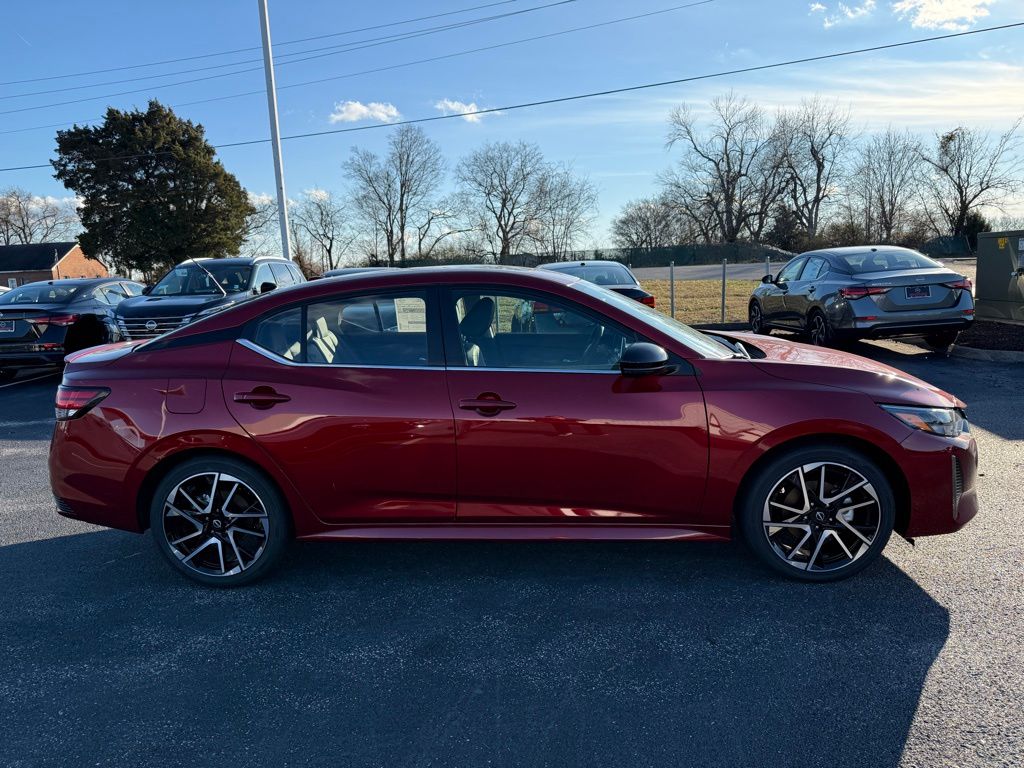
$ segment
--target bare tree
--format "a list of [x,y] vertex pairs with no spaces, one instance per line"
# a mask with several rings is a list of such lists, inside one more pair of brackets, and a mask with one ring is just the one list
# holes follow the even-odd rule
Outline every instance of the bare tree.
[[1022,189],[1021,173],[1024,168],[1024,155],[1018,151],[1021,143],[1018,134],[1024,117],[1017,119],[1006,132],[994,138],[989,133],[974,129],[959,127],[937,137],[937,144],[933,152],[922,151],[921,157],[928,170],[925,183],[930,205],[929,214],[937,231],[941,234],[965,236],[969,215],[978,208],[989,206],[1001,211],[1008,198]]
[[389,266],[394,266],[396,259],[404,265],[407,255],[407,245],[424,219],[429,218],[435,207],[435,196],[442,180],[445,164],[439,147],[418,126],[401,126],[390,135],[386,157],[381,158],[367,150],[355,148],[343,168],[353,187],[352,196],[354,210],[374,231],[373,239],[382,241]]
[[321,271],[337,268],[357,236],[348,228],[347,213],[343,204],[334,193],[326,190],[313,189],[305,192],[301,200],[297,202],[291,215],[294,228],[299,230],[309,241],[310,260],[319,262]]
[[899,132],[890,127],[885,132],[872,137],[861,150],[855,169],[856,183],[851,185],[853,192],[859,197],[864,210],[863,214],[865,228],[872,238],[884,243],[896,242],[910,228],[915,217],[915,202],[919,197],[919,187],[921,180],[921,147],[919,139],[907,131]]
[[808,237],[815,238],[822,222],[822,210],[827,201],[834,195],[844,167],[843,162],[852,145],[851,116],[848,108],[840,108],[838,104],[816,96],[803,101],[795,111],[781,113],[778,124],[788,176],[787,193],[791,208],[796,214]]
[[782,192],[784,177],[777,133],[760,108],[746,99],[732,93],[711,101],[712,117],[706,131],[702,131],[692,110],[684,104],[670,114],[669,148],[680,145],[684,153],[675,171],[660,177],[666,196],[679,206],[679,212],[699,227],[710,218],[716,238],[730,243],[751,232],[758,236]]
[[506,263],[511,255],[518,252],[531,233],[531,228],[538,216],[536,191],[539,180],[546,168],[541,150],[535,145],[521,141],[516,143],[506,142],[490,143],[473,152],[459,163],[456,174],[462,186],[466,210],[478,226],[487,243],[491,253],[498,263]]
[[628,202],[623,208],[619,215],[612,220],[611,227],[612,240],[617,247],[627,249],[651,249],[672,246],[680,242],[680,229],[678,219],[669,202],[663,198],[644,198]]
[[244,240],[241,252],[252,256],[280,254],[281,250],[278,223],[278,209],[275,199],[268,195],[260,196],[249,193],[249,200],[251,207],[251,211],[245,220],[243,232]]
[[531,237],[538,245],[540,250],[555,260],[565,259],[587,232],[597,210],[597,193],[592,183],[574,172],[571,167],[560,165],[546,165],[539,175],[533,191],[535,220],[531,228]]
[[17,187],[11,187],[0,195],[0,245],[43,243],[49,241],[73,239],[79,220],[74,204],[37,196]]

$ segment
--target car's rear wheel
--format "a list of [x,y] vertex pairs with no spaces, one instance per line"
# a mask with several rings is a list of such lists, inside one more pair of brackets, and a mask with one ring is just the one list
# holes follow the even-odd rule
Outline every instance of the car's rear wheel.
[[864,569],[881,554],[892,532],[895,518],[895,501],[890,482],[879,468],[862,454],[847,448],[818,446],[799,449],[780,456],[758,470],[738,510],[738,523],[747,544],[762,561],[779,573],[805,581],[832,581],[848,577]]
[[212,586],[235,586],[250,583],[266,575],[284,551],[290,534],[287,508],[278,490],[264,475],[241,462],[226,458],[197,458],[185,462],[171,470],[156,488],[150,506],[150,525],[157,547],[175,569],[193,580]]
[[956,341],[959,335],[959,331],[945,331],[929,334],[924,337],[926,344],[934,350],[941,352],[946,352]]
[[749,326],[752,332],[756,334],[769,334],[770,330],[765,325],[763,313],[761,306],[757,301],[751,301],[748,311]]
[[830,323],[824,313],[819,310],[812,310],[807,319],[806,334],[808,341],[812,344],[818,346],[831,346],[834,341],[834,334]]

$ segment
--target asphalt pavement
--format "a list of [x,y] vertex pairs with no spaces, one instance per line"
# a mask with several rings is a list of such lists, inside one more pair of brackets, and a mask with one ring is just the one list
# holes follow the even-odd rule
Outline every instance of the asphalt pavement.
[[0,387],[0,766],[560,766],[915,766],[1021,766],[1024,762],[1024,521],[1019,495],[1024,467],[1024,374],[1019,366],[940,358],[904,344],[864,344],[860,350],[944,387],[966,400],[981,451],[980,514],[962,533],[907,543],[894,537],[880,561],[852,580],[830,585],[799,584],[773,576],[732,544],[662,543],[361,543],[296,545],[276,577],[250,588],[222,592],[196,587],[169,571],[146,536],[107,531],[55,515],[45,469],[55,377]]

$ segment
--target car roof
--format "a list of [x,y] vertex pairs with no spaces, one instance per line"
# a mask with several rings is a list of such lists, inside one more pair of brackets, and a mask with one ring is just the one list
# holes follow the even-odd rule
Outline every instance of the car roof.
[[815,256],[832,256],[839,257],[861,255],[874,252],[883,253],[908,253],[919,254],[919,252],[911,249],[898,246],[886,245],[859,245],[857,246],[849,246],[820,249],[799,254],[800,257]]
[[113,276],[93,278],[69,278],[49,280],[42,280],[24,284],[27,286],[44,284],[57,286],[84,285],[96,285],[108,282],[136,282],[124,278]]
[[592,260],[579,260],[556,262],[552,262],[539,265],[538,268],[555,271],[572,267],[576,267],[617,265],[629,269],[626,265],[620,262],[613,260],[604,260],[594,259]]
[[235,257],[214,258],[212,257],[200,257],[192,259],[187,259],[180,262],[175,266],[180,266],[192,262],[202,263],[213,262],[220,264],[239,266],[251,265],[257,262],[275,262],[288,263],[288,260],[278,256],[239,256]]

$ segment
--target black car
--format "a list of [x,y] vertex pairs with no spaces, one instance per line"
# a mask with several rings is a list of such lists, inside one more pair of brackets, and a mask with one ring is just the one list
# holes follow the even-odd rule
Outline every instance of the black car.
[[55,280],[30,283],[0,294],[0,380],[11,380],[20,368],[61,365],[66,354],[88,347],[121,340],[115,318],[115,308],[124,300],[142,294],[143,284],[115,277]]
[[537,268],[568,274],[607,288],[651,307],[655,307],[655,297],[640,287],[637,279],[627,266],[619,262],[602,260],[582,260],[584,261],[558,262],[541,265]]
[[187,260],[174,267],[157,283],[144,291],[145,295],[125,302],[118,307],[117,321],[122,337],[131,340],[152,338],[175,329],[200,317],[214,313],[265,292],[306,281],[301,272],[291,261],[276,257],[237,257],[217,259],[207,258]]

